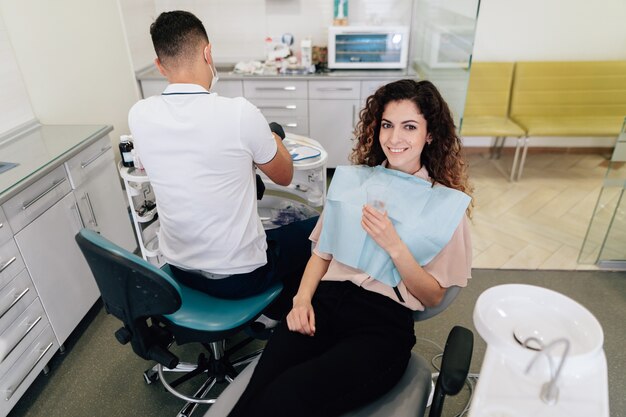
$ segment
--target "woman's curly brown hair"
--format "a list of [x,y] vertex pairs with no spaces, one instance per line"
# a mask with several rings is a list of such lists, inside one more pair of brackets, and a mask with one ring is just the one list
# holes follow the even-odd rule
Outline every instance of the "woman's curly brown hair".
[[380,165],[386,158],[378,139],[381,127],[382,115],[386,105],[390,102],[408,100],[413,101],[426,120],[428,132],[432,138],[432,142],[425,146],[421,154],[421,164],[426,167],[430,176],[434,181],[451,188],[459,190],[471,196],[473,189],[469,183],[467,173],[467,166],[461,151],[461,141],[457,134],[452,115],[447,104],[437,89],[431,82],[426,80],[418,81],[407,79],[390,83],[381,87],[367,99],[365,108],[360,111],[360,119],[355,130],[355,146],[350,156],[350,160],[355,164],[361,164],[369,166]]

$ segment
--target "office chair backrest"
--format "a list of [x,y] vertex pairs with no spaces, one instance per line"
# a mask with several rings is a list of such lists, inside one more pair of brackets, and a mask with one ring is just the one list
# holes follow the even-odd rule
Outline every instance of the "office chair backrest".
[[420,321],[428,319],[438,314],[443,311],[455,300],[459,293],[462,287],[454,286],[447,288],[447,289],[441,301],[437,306],[425,308],[423,311],[414,311],[413,316],[415,321]]
[[165,366],[172,364],[172,357],[164,354],[163,350],[171,340],[171,336],[154,324],[148,325],[147,318],[173,313],[181,307],[180,287],[170,276],[151,264],[109,241],[95,232],[83,228],[76,236],[76,240],[88,263],[101,293],[106,311],[124,322],[124,327],[115,334],[120,343],[125,344],[130,341],[135,352],[144,359],[168,362]]

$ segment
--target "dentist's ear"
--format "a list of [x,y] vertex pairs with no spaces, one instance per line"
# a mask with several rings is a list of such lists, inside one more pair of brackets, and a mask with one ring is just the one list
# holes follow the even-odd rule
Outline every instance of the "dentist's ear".
[[209,48],[210,49],[208,44],[206,45],[203,51],[204,58],[206,63],[208,64],[209,62],[209,58],[208,58],[210,50],[209,52]]

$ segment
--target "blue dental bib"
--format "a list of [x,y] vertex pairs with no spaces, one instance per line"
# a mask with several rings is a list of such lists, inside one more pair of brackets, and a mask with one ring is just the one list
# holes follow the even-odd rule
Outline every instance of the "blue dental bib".
[[412,175],[378,166],[374,167],[360,166],[338,166],[335,171],[327,196],[327,202],[324,209],[323,229],[317,245],[320,252],[332,254],[337,261],[365,272],[375,279],[393,287],[400,283],[401,278],[390,257],[361,227],[362,207],[367,201],[366,190],[369,184],[380,184],[386,188],[385,207],[401,239],[407,246],[418,263],[424,265],[431,261],[450,240],[470,202],[471,198],[463,192],[442,186],[433,187],[430,182]]

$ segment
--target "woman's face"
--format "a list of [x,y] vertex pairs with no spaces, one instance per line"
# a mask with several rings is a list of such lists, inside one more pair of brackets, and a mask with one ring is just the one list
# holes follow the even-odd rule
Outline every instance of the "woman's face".
[[379,137],[380,144],[388,162],[388,168],[395,169],[410,174],[417,172],[421,167],[421,153],[426,143],[431,141],[427,129],[427,122],[415,104],[411,100],[391,101],[385,107],[383,112]]

